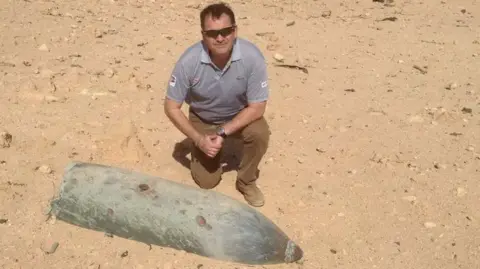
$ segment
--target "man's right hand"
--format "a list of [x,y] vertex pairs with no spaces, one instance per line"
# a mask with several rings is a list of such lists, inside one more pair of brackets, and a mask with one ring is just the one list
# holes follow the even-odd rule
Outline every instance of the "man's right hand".
[[201,150],[208,156],[213,159],[218,153],[222,147],[222,144],[216,141],[219,137],[215,134],[206,134],[202,136],[201,136],[199,140],[196,142],[196,146]]
[[194,140],[196,146],[201,150],[208,156],[212,158],[216,156],[222,147],[223,142],[223,138],[218,136],[215,134],[207,134],[203,135],[199,133],[192,125],[181,110],[182,104],[168,98],[165,98],[164,109],[165,112],[168,117],[179,130],[185,135],[193,140]]

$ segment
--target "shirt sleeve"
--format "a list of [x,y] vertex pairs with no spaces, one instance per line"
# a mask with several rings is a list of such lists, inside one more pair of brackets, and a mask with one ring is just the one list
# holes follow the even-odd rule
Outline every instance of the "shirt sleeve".
[[171,99],[180,103],[184,102],[186,98],[190,85],[188,77],[182,62],[178,61],[176,64],[169,78],[166,95],[170,99]]
[[264,57],[258,57],[253,64],[253,68],[248,78],[247,91],[247,97],[248,103],[252,103],[261,102],[267,100],[269,96],[269,88],[268,81],[267,66]]

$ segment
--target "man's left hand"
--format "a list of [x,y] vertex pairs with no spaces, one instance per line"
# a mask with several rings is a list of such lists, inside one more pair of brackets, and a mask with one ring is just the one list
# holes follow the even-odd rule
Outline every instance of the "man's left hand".
[[215,144],[221,147],[222,145],[223,147],[224,138],[222,136],[216,135],[214,139],[211,141]]

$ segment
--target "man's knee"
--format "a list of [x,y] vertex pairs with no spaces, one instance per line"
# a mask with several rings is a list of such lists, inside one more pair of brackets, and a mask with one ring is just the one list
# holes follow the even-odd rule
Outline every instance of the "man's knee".
[[221,178],[220,155],[218,155],[214,158],[210,159],[206,155],[196,148],[194,148],[192,152],[192,159],[190,167],[192,177],[198,186],[204,189],[211,189],[215,187],[220,182]]
[[198,186],[203,189],[212,189],[218,185],[221,180],[221,176],[215,174],[211,175],[201,175],[192,171],[192,177]]
[[265,147],[265,149],[268,145],[269,140],[270,136],[270,132],[268,124],[264,117],[261,118],[253,122],[244,129],[242,133],[244,141],[246,142],[250,142],[256,144],[260,147]]

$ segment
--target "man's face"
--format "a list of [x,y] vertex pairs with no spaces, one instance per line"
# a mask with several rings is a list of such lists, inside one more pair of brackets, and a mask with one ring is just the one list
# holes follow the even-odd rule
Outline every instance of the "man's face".
[[203,40],[207,46],[213,57],[214,56],[224,56],[228,55],[233,47],[234,41],[237,35],[236,26],[234,28],[228,15],[223,14],[217,19],[212,18],[211,15],[205,16],[204,28],[202,32]]

